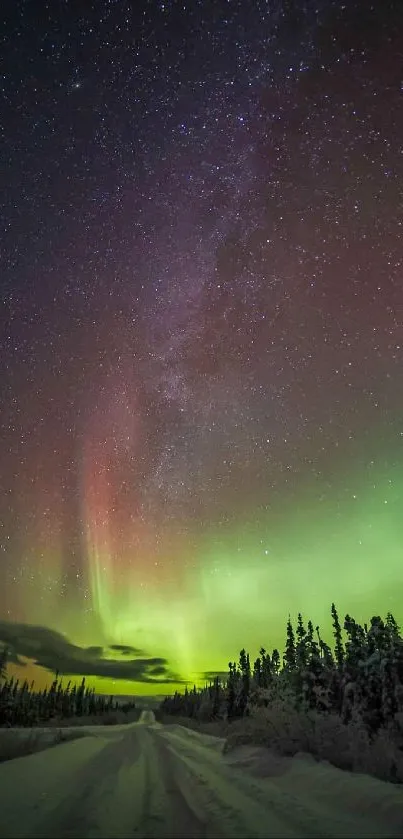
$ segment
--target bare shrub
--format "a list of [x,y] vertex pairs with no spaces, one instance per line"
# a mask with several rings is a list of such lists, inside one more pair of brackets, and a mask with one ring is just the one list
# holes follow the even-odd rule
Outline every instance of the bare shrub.
[[319,760],[325,760],[338,768],[371,775],[382,780],[397,783],[403,783],[403,753],[396,745],[387,729],[382,729],[371,739],[364,725],[357,721],[345,725],[337,714],[320,714],[316,712],[298,710],[288,704],[278,701],[266,708],[257,708],[248,718],[234,722],[224,744],[225,752],[244,744],[264,745],[285,756],[292,756],[299,752],[307,752]]

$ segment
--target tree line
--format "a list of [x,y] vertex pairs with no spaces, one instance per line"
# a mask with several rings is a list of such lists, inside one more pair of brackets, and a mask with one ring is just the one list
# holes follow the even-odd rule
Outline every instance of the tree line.
[[7,666],[8,652],[5,647],[0,653],[0,726],[33,726],[63,719],[72,720],[79,718],[98,718],[101,722],[105,719],[111,720],[111,713],[121,711],[127,713],[136,709],[136,704],[134,700],[121,705],[113,696],[96,695],[94,688],[87,687],[84,677],[79,686],[72,685],[70,680],[65,687],[57,671],[50,687],[36,692],[34,680],[30,685],[26,679],[23,683],[13,677],[7,679]]
[[242,648],[238,662],[229,662],[227,678],[223,680],[218,677],[201,689],[193,688],[166,698],[161,705],[161,713],[194,718],[201,721],[220,719],[230,721],[250,715],[257,706],[269,707],[274,701],[284,699],[300,710],[313,710],[323,715],[336,713],[344,724],[356,721],[362,723],[370,735],[378,732],[381,726],[400,733],[403,748],[403,640],[400,629],[393,615],[388,611],[385,621],[379,616],[374,616],[362,626],[349,615],[345,616],[343,625],[345,641],[337,610],[333,602],[331,609],[334,641],[333,650],[321,637],[319,627],[314,628],[311,619],[306,623],[299,612],[295,626],[288,617],[283,657],[276,648],[271,654],[262,647],[252,667],[249,654]]

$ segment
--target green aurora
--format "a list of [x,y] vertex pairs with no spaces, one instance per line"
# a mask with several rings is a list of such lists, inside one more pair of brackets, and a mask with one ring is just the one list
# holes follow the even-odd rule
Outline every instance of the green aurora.
[[[364,471],[334,485],[331,493],[321,486],[306,486],[298,503],[281,501],[235,528],[221,527],[199,539],[198,548],[190,558],[184,554],[169,579],[139,582],[138,574],[126,565],[120,575],[112,569],[116,579],[104,576],[96,564],[101,558],[92,559],[91,589],[92,609],[63,608],[54,587],[50,587],[46,603],[33,582],[24,588],[26,622],[44,625],[65,635],[69,642],[83,649],[97,645],[104,646],[102,656],[119,661],[122,653],[105,650],[112,645],[131,645],[166,660],[172,674],[178,674],[181,682],[148,682],[88,676],[88,681],[101,693],[150,695],[168,693],[185,682],[202,684],[206,673],[226,671],[227,664],[245,646],[253,656],[262,644],[268,649],[284,647],[285,625],[288,614],[294,619],[299,611],[320,626],[323,637],[331,641],[330,603],[335,601],[341,615],[349,613],[362,623],[372,615],[392,611],[398,620],[402,620],[403,566],[403,476],[399,466],[378,468],[370,463]],[[26,667],[12,667],[22,677],[35,678],[38,685],[48,684],[51,674],[25,657]],[[74,680],[81,680],[74,674],[65,673]]]

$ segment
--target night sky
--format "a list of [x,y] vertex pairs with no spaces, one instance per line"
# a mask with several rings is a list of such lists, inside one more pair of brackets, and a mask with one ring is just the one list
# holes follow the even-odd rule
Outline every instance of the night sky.
[[222,671],[244,645],[254,654],[261,645],[283,649],[286,618],[300,610],[330,637],[330,602],[362,621],[390,610],[403,619],[403,8],[401,3],[327,0],[150,0],[96,2],[5,0],[1,25],[1,352],[0,641],[10,646],[13,670],[43,686],[57,667],[67,676],[86,677],[100,691],[162,693],[211,671]]

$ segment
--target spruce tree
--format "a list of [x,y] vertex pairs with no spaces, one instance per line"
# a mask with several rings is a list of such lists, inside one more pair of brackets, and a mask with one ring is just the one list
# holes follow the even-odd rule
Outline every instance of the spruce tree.
[[254,663],[253,674],[253,678],[255,682],[258,687],[262,686],[262,665],[260,657],[257,657]]
[[7,647],[3,647],[0,653],[0,679],[6,680],[7,672],[7,667],[8,659],[9,655]]
[[236,694],[235,690],[236,676],[236,664],[229,661],[229,675],[227,685],[227,716],[228,720],[232,720],[235,715],[235,704]]
[[280,654],[277,648],[276,647],[273,651],[271,658],[271,668],[273,673],[275,677],[278,676],[280,670],[281,664]]
[[335,641],[335,657],[338,669],[341,671],[342,670],[345,656],[343,647],[342,638],[341,628],[337,611],[334,603],[332,603],[331,608],[331,612],[333,620],[334,635]]
[[401,640],[400,637],[400,628],[397,623],[392,613],[388,612],[386,618],[386,628],[388,632],[390,637],[397,641]]
[[306,646],[305,641],[306,635],[306,631],[304,627],[301,613],[298,613],[297,622],[296,634],[297,638],[296,649],[296,662],[298,667],[302,667],[306,665]]
[[249,656],[244,649],[240,651],[239,663],[239,667],[241,674],[241,689],[239,699],[239,707],[240,715],[243,716],[246,710],[248,702],[250,689],[250,665]]
[[287,622],[286,637],[286,644],[284,656],[284,660],[288,669],[290,670],[294,670],[296,666],[296,654],[294,633],[292,625],[290,615]]
[[266,653],[263,660],[263,684],[265,688],[269,688],[272,683],[273,679],[273,668],[269,653]]
[[214,680],[213,692],[212,703],[212,715],[213,719],[218,717],[220,708],[220,684],[218,676]]
[[360,661],[363,657],[366,644],[366,638],[364,630],[354,619],[347,614],[345,617],[344,628],[347,634],[348,638],[346,645],[345,662],[350,672],[354,673],[356,672]]
[[316,629],[321,658],[327,668],[332,669],[334,666],[334,662],[333,655],[331,649],[327,643],[321,638],[319,630],[319,626],[317,626]]
[[388,634],[386,630],[384,622],[380,616],[373,616],[370,620],[370,627],[367,633],[367,641],[370,654],[377,653],[381,654],[387,649],[388,643]]

